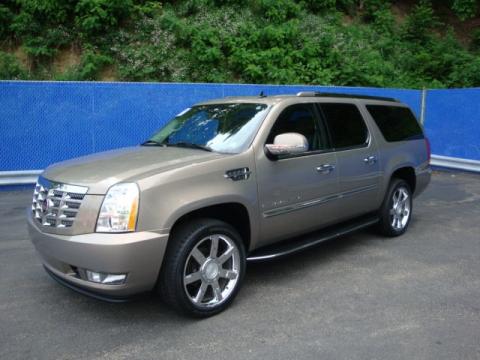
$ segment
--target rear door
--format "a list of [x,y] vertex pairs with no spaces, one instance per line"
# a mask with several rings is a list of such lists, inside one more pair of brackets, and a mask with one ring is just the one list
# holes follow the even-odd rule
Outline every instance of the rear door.
[[341,218],[345,219],[366,213],[375,210],[378,206],[378,200],[380,173],[378,150],[374,139],[371,135],[360,111],[355,103],[319,103],[319,109],[327,126],[336,155],[339,183],[338,203],[340,207]]

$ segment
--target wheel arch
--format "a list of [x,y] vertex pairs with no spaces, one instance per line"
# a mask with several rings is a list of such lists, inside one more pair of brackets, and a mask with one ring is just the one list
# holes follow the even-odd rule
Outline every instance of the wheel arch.
[[399,167],[393,171],[391,177],[390,176],[390,181],[394,178],[402,179],[402,180],[406,181],[410,188],[412,194],[415,193],[416,183],[416,178],[414,166],[406,165],[404,166]]
[[172,222],[170,233],[173,233],[178,227],[192,219],[201,218],[211,218],[223,221],[237,230],[240,235],[245,246],[245,251],[249,251],[252,239],[252,226],[251,215],[247,207],[243,203],[235,201],[230,201],[228,202],[222,202],[182,211],[178,214]]

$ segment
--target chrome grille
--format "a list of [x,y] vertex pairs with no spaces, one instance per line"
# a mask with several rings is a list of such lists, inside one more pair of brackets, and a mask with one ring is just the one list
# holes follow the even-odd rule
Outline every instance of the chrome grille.
[[50,181],[44,178],[40,177],[35,187],[32,204],[32,213],[35,220],[44,227],[67,228],[72,226],[76,217],[82,202],[88,190],[88,187],[58,183]]

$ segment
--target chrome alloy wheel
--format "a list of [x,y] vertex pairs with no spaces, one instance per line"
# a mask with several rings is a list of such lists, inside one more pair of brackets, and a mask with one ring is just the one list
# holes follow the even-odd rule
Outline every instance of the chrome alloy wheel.
[[190,301],[195,305],[199,307],[206,308],[216,306],[224,302],[230,295],[235,288],[239,278],[240,270],[240,256],[239,251],[234,241],[226,235],[220,234],[215,234],[207,237],[198,242],[188,255],[184,268],[183,283],[185,291]]
[[408,223],[411,212],[411,207],[409,191],[404,187],[400,187],[393,192],[392,202],[392,206],[390,210],[390,221],[392,228],[398,231],[403,230]]

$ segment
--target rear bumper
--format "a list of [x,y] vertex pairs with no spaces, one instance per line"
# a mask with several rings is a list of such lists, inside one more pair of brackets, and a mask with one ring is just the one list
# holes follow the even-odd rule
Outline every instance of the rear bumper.
[[415,197],[421,194],[427,187],[430,182],[431,178],[432,170],[430,165],[429,164],[425,164],[415,170],[416,179],[416,183],[414,197]]
[[[156,283],[167,244],[168,234],[162,234],[155,232],[138,232],[118,234],[107,234],[95,233],[70,236],[43,233],[29,215],[28,217],[28,227],[31,240],[40,256],[47,271],[52,277],[64,285],[85,294],[105,300],[116,301],[121,301],[136,294],[152,290]],[[87,280],[84,271],[88,270],[112,274],[127,274],[125,283],[118,285],[111,285],[95,283]]]

